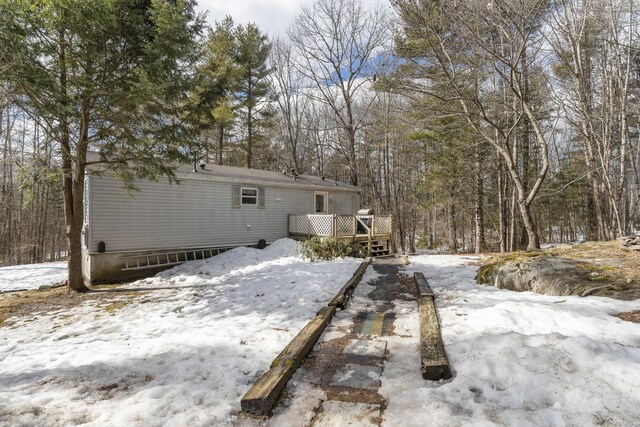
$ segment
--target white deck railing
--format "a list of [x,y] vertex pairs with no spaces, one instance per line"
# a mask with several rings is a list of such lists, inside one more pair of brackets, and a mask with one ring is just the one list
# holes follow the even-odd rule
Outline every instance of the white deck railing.
[[288,231],[290,235],[299,235],[342,238],[350,237],[355,238],[360,236],[369,238],[390,237],[392,233],[392,217],[388,215],[338,215],[316,214],[290,214],[288,218]]

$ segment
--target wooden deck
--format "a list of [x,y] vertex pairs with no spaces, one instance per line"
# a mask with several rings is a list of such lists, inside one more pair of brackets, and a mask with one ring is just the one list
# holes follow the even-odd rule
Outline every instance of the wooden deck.
[[317,214],[290,214],[288,218],[288,232],[290,237],[297,239],[308,239],[314,237],[331,237],[365,244],[370,256],[372,251],[382,241],[386,242],[387,250],[392,237],[393,224],[391,215],[339,215]]

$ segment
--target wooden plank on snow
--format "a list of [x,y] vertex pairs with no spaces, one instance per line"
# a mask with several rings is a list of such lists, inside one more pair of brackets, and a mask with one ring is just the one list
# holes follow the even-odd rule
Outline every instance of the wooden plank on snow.
[[433,298],[434,294],[423,273],[417,272],[413,274],[418,290],[420,297],[429,296]]
[[273,362],[271,368],[264,374],[260,378],[243,397],[241,401],[241,410],[255,416],[268,416],[275,405],[280,394],[288,381],[293,375],[306,356],[311,350],[336,311],[336,306],[328,306],[322,308],[317,314],[298,334],[285,348]]
[[333,299],[329,302],[328,306],[336,306],[342,309],[344,309],[346,303],[349,299],[355,288],[361,280],[368,266],[371,261],[371,258],[366,258],[354,273],[350,280],[343,286]]
[[420,294],[418,301],[420,328],[420,338],[421,370],[423,378],[429,380],[438,380],[451,378],[451,372],[448,360],[442,339],[437,313],[434,301],[435,297],[426,279],[422,273],[415,273],[414,278]]

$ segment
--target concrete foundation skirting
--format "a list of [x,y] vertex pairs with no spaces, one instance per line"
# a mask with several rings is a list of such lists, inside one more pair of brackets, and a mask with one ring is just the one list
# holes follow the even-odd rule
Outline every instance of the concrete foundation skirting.
[[371,260],[367,257],[361,264],[351,278],[328,304],[320,310],[317,314],[296,336],[274,360],[269,370],[261,376],[258,380],[241,399],[241,407],[242,411],[252,416],[264,417],[269,416],[286,384],[301,364],[304,359],[311,350],[335,313],[337,307],[343,308],[361,280],[364,273]]
[[[176,266],[184,262],[199,259],[209,258],[227,250],[240,246],[256,246],[255,245],[234,245],[206,248],[184,249],[143,250],[120,252],[93,252],[89,253],[83,250],[82,257],[82,269],[84,282],[88,285],[102,283],[117,283],[152,276],[159,272]],[[132,258],[139,257],[143,260],[147,255],[154,265],[153,259],[157,259],[159,264],[141,268],[127,268],[126,258],[130,260],[130,267],[135,267],[135,262]],[[164,260],[168,255],[167,262],[176,261],[171,263],[161,264],[160,259]],[[181,254],[178,259],[175,254]]]

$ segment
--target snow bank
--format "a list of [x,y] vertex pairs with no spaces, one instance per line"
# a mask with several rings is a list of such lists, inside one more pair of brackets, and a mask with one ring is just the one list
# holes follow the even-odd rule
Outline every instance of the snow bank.
[[[464,265],[470,258],[450,256],[413,256],[407,272],[420,271],[424,273],[435,293],[445,346],[454,375],[452,380],[436,383],[422,380],[419,373],[419,352],[416,340],[399,337],[389,337],[390,357],[385,366],[380,393],[386,398],[388,406],[384,414],[384,425],[431,425],[630,425],[636,425],[640,415],[640,325],[623,321],[611,315],[620,312],[640,309],[640,300],[628,302],[605,298],[591,298],[544,296],[528,292],[512,292],[475,284],[474,278],[477,267]],[[419,337],[418,318],[414,303],[396,301],[397,309],[405,313],[396,320],[396,330],[405,330],[415,337]]]
[[72,310],[25,318],[9,328],[3,328],[0,338],[0,424],[23,425],[65,425],[85,423],[89,425],[224,425],[233,423],[241,397],[269,366],[272,360],[322,306],[326,304],[355,271],[361,261],[353,259],[311,263],[300,259],[297,242],[285,239],[277,242],[265,249],[238,248],[210,259],[190,262],[123,288],[141,292],[139,298],[119,297],[122,307],[111,311],[101,302],[86,303]]
[[67,261],[63,262],[55,262],[23,265],[4,267],[0,267],[0,292],[5,292],[9,291],[37,289],[43,286],[48,286],[60,283],[67,279]]

